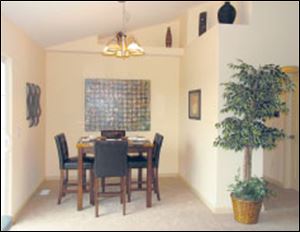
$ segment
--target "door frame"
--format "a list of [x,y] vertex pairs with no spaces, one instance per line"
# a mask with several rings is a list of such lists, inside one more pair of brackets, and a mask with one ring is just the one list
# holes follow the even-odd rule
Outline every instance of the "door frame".
[[[284,175],[285,173],[284,179],[284,183],[283,183],[285,188],[290,188],[299,191],[299,163],[296,162],[296,158],[294,153],[293,155],[293,149],[292,147],[294,142],[291,138],[286,141],[287,148],[286,146],[287,155],[285,156]],[[293,94],[295,93],[289,93],[288,96],[288,107],[290,111],[287,116],[287,132],[289,135],[293,135],[293,131],[292,131],[294,127],[292,119],[292,115],[297,109],[292,108],[293,102]],[[283,71],[290,75],[292,80],[294,81],[298,79],[298,85],[295,90],[299,92],[299,71],[298,67],[290,66],[285,66],[287,67],[283,67]],[[296,134],[296,136],[293,140],[298,139],[299,142],[299,137],[298,138]],[[298,177],[296,176],[297,171],[298,173]],[[298,131],[298,136],[299,136],[299,132]]]
[[12,61],[9,57],[2,53],[1,54],[1,63],[3,62],[6,66],[6,71],[5,75],[6,81],[6,90],[7,112],[7,124],[6,133],[8,137],[7,140],[7,149],[6,154],[4,158],[4,161],[8,164],[6,165],[7,169],[5,171],[6,179],[5,188],[6,188],[5,192],[6,204],[4,208],[5,210],[5,215],[12,215],[12,180],[13,182],[12,175],[12,141],[13,141],[12,136]]

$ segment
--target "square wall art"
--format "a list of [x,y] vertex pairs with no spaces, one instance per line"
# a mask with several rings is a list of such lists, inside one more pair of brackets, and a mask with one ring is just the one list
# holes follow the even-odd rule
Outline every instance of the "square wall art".
[[106,130],[146,131],[149,131],[151,127],[151,112],[150,107],[151,97],[150,93],[151,91],[150,80],[120,80],[98,79],[87,79],[85,82],[85,130],[88,132]]

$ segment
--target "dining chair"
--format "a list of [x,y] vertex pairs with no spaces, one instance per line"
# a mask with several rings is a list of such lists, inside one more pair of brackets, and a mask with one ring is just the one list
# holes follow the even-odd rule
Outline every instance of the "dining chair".
[[[124,130],[101,130],[101,137],[102,137],[106,139],[120,139],[125,137],[126,135],[126,131]],[[106,178],[102,178],[101,181],[102,192],[105,192],[106,186],[111,186],[120,185],[119,183],[117,184],[111,184],[113,183],[107,184],[106,182]]]
[[[161,200],[160,194],[159,181],[159,168],[160,154],[164,138],[161,134],[157,133],[156,132],[155,136],[153,144],[154,144],[153,150],[152,155],[153,153],[153,187],[154,191],[156,194],[159,201]],[[130,203],[131,199],[131,193],[133,189],[132,188],[132,170],[135,169],[147,169],[147,158],[143,156],[128,156],[128,171],[127,184],[128,200]],[[142,183],[147,183],[144,181],[142,181]]]
[[[75,193],[78,191],[74,190],[69,190],[68,187],[75,186],[78,184],[74,183],[70,183],[69,178],[69,171],[72,170],[76,170],[77,172],[78,166],[78,158],[76,157],[69,158],[69,151],[67,142],[65,134],[61,133],[63,134],[56,135],[55,138],[57,149],[59,161],[60,174],[59,189],[58,203],[60,206],[62,198],[68,193]],[[85,189],[87,192],[86,187],[87,183],[86,182],[86,170],[90,170],[90,182],[89,186],[90,190],[91,198],[93,197],[93,189],[94,175],[93,170],[94,158],[84,157],[83,163],[84,171],[84,179]],[[94,199],[91,199],[91,203],[92,201]]]
[[120,139],[126,136],[126,131],[124,130],[102,130],[101,132],[101,136],[106,138],[109,139]]
[[107,194],[120,194],[121,203],[123,204],[123,215],[127,214],[126,213],[126,179],[128,167],[127,168],[128,141],[96,141],[95,148],[95,153],[94,176],[95,174],[94,183],[94,193],[95,213],[96,217],[99,217],[99,199],[100,195],[99,186],[99,178],[110,177],[120,177],[121,181],[121,191],[117,193],[112,192]]

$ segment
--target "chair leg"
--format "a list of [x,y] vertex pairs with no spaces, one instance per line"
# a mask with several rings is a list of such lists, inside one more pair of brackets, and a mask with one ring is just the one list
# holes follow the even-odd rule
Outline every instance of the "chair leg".
[[123,214],[125,217],[126,213],[126,177],[122,177],[121,184],[122,188],[121,186],[122,190],[121,193],[122,197],[123,207]]
[[123,204],[124,201],[123,196],[123,177],[121,177],[120,180],[120,187],[121,191],[119,192],[121,192],[120,197],[120,204]]
[[99,217],[99,180],[96,176],[94,179],[94,194],[95,210],[95,217]]
[[155,167],[152,172],[153,174],[153,190],[156,195],[157,193],[156,179],[155,171]]
[[160,192],[159,181],[159,177],[158,168],[156,168],[155,171],[155,177],[156,175],[155,179],[156,191],[158,201],[161,201]]
[[140,189],[141,191],[142,187],[143,175],[143,169],[139,168],[138,171],[138,189]]
[[60,178],[59,189],[58,204],[59,206],[61,203],[61,201],[65,191],[64,190],[64,181],[65,183],[64,176],[64,170],[61,170],[60,173]]
[[83,173],[83,183],[84,189],[86,192],[87,188],[87,170],[84,170]]
[[66,170],[66,177],[65,177],[67,184],[69,181],[69,170]]
[[102,192],[105,193],[105,189],[106,181],[105,177],[103,177],[101,178]]
[[127,182],[127,190],[128,198],[128,202],[131,202],[131,193],[132,177],[132,171],[129,167],[128,171]]
[[91,168],[90,173],[90,203],[91,205],[95,205],[95,201],[93,200],[95,200],[94,193],[94,177],[95,179],[94,174],[94,172]]
[[[68,184],[69,180],[69,170],[64,170],[66,171],[62,171],[65,173],[64,180],[64,189],[67,189]],[[65,197],[66,196],[66,192],[64,191],[63,190],[63,195],[61,196]]]

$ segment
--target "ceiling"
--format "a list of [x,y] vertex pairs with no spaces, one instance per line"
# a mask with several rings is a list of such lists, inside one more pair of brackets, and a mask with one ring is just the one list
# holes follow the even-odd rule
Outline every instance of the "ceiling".
[[[1,13],[23,29],[33,39],[45,47],[78,39],[86,36],[97,35],[104,37],[112,35],[122,28],[122,5],[116,1],[1,1]],[[172,20],[181,15],[186,9],[202,2],[203,1],[126,1],[126,10],[128,13],[128,18],[127,29],[130,30],[141,28],[147,26],[158,24]]]

